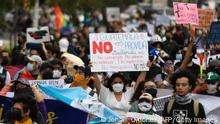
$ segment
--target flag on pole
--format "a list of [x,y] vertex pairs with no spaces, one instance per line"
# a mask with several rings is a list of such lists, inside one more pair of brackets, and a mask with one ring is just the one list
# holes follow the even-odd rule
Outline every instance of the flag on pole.
[[64,15],[60,8],[58,4],[55,4],[54,10],[55,20],[55,26],[57,30],[58,31],[62,34],[66,33],[71,31],[70,26],[65,19]]
[[97,119],[96,117],[95,121],[100,123],[101,122],[117,122],[121,120],[120,116],[107,107],[103,104],[97,101],[94,101],[92,97],[83,89],[81,87],[67,88],[58,88],[51,86],[47,86],[39,85],[39,88],[48,95],[69,105],[73,107],[81,110],[86,112],[97,116],[99,118]]

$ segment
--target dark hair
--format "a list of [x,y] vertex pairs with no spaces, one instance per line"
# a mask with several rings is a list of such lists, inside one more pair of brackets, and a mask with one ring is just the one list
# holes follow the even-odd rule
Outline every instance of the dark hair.
[[126,92],[126,81],[124,75],[120,73],[114,73],[109,79],[107,83],[107,87],[108,87],[110,91],[114,91],[113,90],[112,84],[114,79],[118,77],[119,78],[124,82],[124,86],[122,91],[125,92]]
[[60,65],[62,68],[63,65],[61,61],[57,59],[54,59],[49,62],[52,66],[55,65]]
[[139,100],[139,98],[142,94],[142,91],[146,82],[150,81],[154,82],[151,80],[146,80],[139,82],[139,84],[136,89],[130,101],[130,103],[132,103],[137,100]]
[[170,79],[171,83],[172,84],[174,88],[174,92],[176,92],[176,80],[180,78],[184,77],[188,78],[189,82],[188,82],[191,87],[192,87],[191,90],[192,91],[195,87],[196,78],[194,74],[192,74],[189,70],[183,69],[178,70],[177,72],[173,73]]
[[36,99],[35,101],[34,97],[31,96],[26,94],[20,94],[18,95],[19,94],[15,95],[13,99],[12,98],[13,104],[18,103],[23,103],[24,105],[24,112],[28,112],[26,111],[30,110],[30,117],[32,120],[36,120],[37,116],[38,108],[37,110]]

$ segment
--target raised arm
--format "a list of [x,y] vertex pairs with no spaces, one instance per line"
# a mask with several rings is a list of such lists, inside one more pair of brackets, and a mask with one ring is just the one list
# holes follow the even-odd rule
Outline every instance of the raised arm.
[[93,75],[95,79],[95,87],[97,91],[98,96],[99,95],[101,87],[101,85],[102,85],[100,80],[99,79],[97,75],[97,73],[93,73]]
[[32,84],[31,87],[34,94],[37,102],[39,103],[40,102],[44,102],[44,98],[37,87],[37,84]]
[[193,42],[190,42],[187,48],[187,50],[185,54],[184,59],[180,67],[180,69],[186,69],[189,62],[190,62],[191,58],[192,54],[191,56],[193,47]]

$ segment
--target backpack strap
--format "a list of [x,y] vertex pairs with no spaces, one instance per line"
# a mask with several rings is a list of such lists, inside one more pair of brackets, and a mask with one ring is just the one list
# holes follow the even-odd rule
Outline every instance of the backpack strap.
[[195,117],[198,117],[199,111],[199,101],[198,100],[194,100],[193,109],[194,109]]
[[167,109],[167,113],[170,114],[170,112],[174,103],[174,99],[171,99],[168,103]]

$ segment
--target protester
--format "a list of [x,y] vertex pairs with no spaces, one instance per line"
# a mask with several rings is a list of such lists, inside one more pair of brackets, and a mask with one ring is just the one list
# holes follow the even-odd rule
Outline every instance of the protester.
[[5,85],[5,84],[9,83],[11,81],[11,77],[9,73],[6,69],[4,69],[2,64],[4,61],[2,54],[1,52],[0,54],[0,91]]
[[198,92],[198,94],[202,94],[207,95],[217,96],[218,87],[217,86],[219,85],[220,77],[217,73],[213,72],[209,72],[206,77],[206,80],[205,81],[207,85],[207,89],[200,92]]
[[[130,112],[142,113],[148,115],[152,115],[152,118],[155,114],[156,115],[153,110],[153,98],[151,94],[147,93],[143,93],[140,97],[138,103],[139,104],[133,105],[132,105],[129,111]],[[138,123],[138,122],[144,124],[158,124],[158,122],[151,120],[144,119],[141,121],[137,121],[136,123]],[[135,122],[134,121],[130,121],[131,124],[135,123]],[[129,118],[128,119],[129,121]]]
[[[202,104],[197,101],[193,100],[190,92],[194,89],[195,83],[195,78],[189,71],[185,70],[179,70],[172,75],[171,80],[172,85],[173,83],[174,91],[174,99],[171,100],[166,103],[164,108],[163,115],[164,119],[165,119],[163,123],[166,124],[177,123],[181,122],[182,123],[197,123],[201,124],[203,123],[205,124],[206,115]],[[192,121],[190,122],[187,120],[191,119]]]
[[37,103],[35,104],[39,107],[36,107],[40,110],[37,110],[38,114],[37,115],[37,122],[41,124],[44,124],[46,122],[47,118],[47,111],[46,106],[44,102],[44,99],[42,95],[39,91],[36,86],[36,84],[34,84],[30,86],[30,84],[26,79],[20,78],[17,80],[13,81],[8,84],[0,91],[0,95],[3,96],[7,96],[7,93],[12,92],[14,92],[14,95],[15,97],[23,94],[23,95],[32,97],[33,100],[33,98],[35,99]]
[[22,33],[19,33],[18,38],[18,46],[14,47],[12,51],[12,60],[11,65],[22,65],[24,66],[25,64],[25,60],[24,62],[26,55],[26,51],[25,53],[26,49],[26,34],[24,32],[20,32]]
[[27,67],[25,67],[19,71],[18,71],[14,77],[15,80],[19,78],[24,78],[30,80],[35,80],[40,78],[40,73],[39,68],[40,70],[40,65],[42,64],[42,60],[40,56],[36,55],[35,55],[28,57],[29,62],[28,63],[26,66]]
[[133,95],[135,90],[138,85],[138,83],[136,83],[134,87],[127,87],[127,83],[125,77],[120,73],[114,73],[109,79],[106,87],[100,82],[96,74],[95,75],[95,85],[100,101],[104,104],[110,108],[118,114],[123,118],[125,117],[126,112],[128,112],[130,108],[130,103],[129,105],[130,100]]

